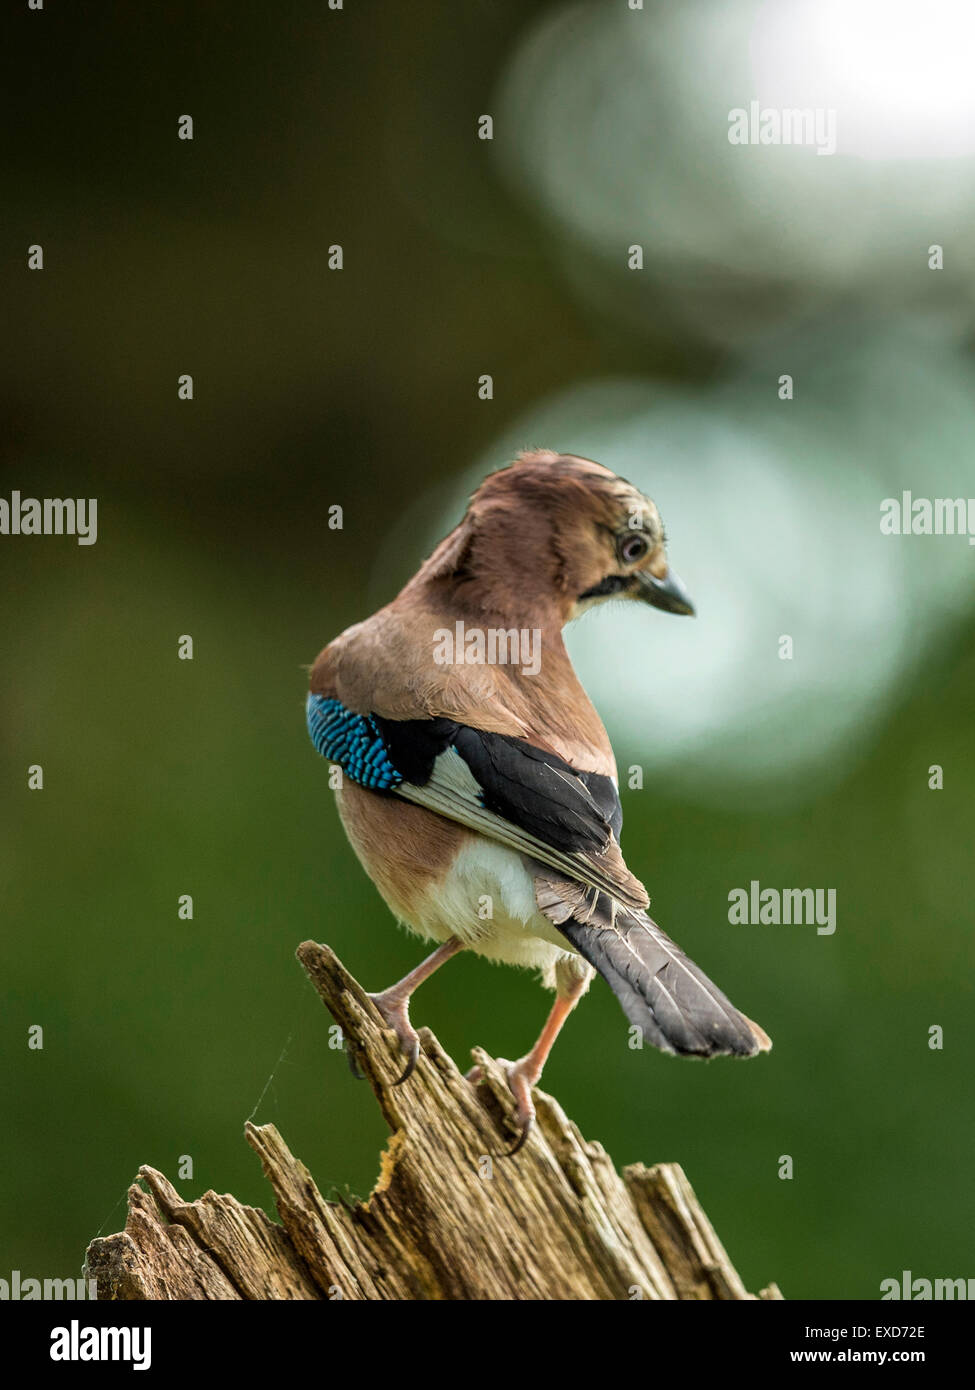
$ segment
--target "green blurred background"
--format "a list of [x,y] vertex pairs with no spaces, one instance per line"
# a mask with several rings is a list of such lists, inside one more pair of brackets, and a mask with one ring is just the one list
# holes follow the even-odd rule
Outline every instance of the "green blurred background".
[[[599,981],[554,1051],[544,1085],[618,1162],[680,1160],[750,1289],[776,1279],[787,1296],[877,1298],[884,1277],[971,1275],[971,925],[975,552],[959,537],[880,537],[879,501],[907,487],[928,498],[974,493],[972,151],[943,144],[965,100],[938,69],[943,128],[910,112],[902,149],[869,144],[903,112],[919,38],[873,48],[887,83],[856,81],[856,33],[833,5],[831,42],[810,42],[808,7],[747,4],[553,4],[516,0],[455,4],[183,3],[8,9],[3,22],[11,72],[4,144],[3,494],[98,497],[99,541],[1,537],[3,1116],[0,1275],[72,1276],[91,1237],[123,1226],[125,1187],[143,1161],[175,1178],[181,1154],[193,1157],[186,1199],[212,1187],[265,1206],[269,1192],[241,1132],[245,1118],[274,1122],[324,1190],[370,1191],[385,1131],[371,1095],[327,1045],[329,1020],[293,957],[301,939],[327,940],[369,989],[386,986],[420,959],[354,861],[303,725],[304,669],[326,641],[391,597],[458,514],[475,480],[528,443],[596,456],[656,495],[672,537],[671,556],[701,608],[695,624],[619,609],[586,618],[570,644],[621,757],[645,770],[643,790],[623,788],[624,848],[662,923],[776,1042],[768,1059],[700,1065],[627,1049],[624,1016]],[[464,1066],[472,1044],[515,1057],[533,1041],[550,1002],[530,976],[461,957],[419,993],[413,1010]],[[838,106],[839,152],[729,146],[727,111],[771,95],[773,70],[788,100]],[[728,891],[749,883],[837,889],[838,930],[728,925]],[[941,38],[941,64],[973,37],[958,6]],[[814,66],[818,53],[843,52],[854,72]],[[44,245],[44,272],[27,272],[26,247]],[[945,270],[928,270],[928,244],[945,244]],[[194,401],[177,400],[177,376],[193,373]],[[27,766],[43,765],[44,791],[27,791]],[[494,141],[475,138],[482,113],[495,117]],[[179,635],[194,636],[194,661],[177,660]],[[344,246],[344,270],[326,269],[330,244]],[[194,116],[194,141],[176,139],[181,114]],[[778,399],[780,374],[794,375],[795,400]],[[928,790],[930,765],[944,766],[944,791]],[[477,398],[480,374],[493,375],[494,400]],[[331,504],[344,507],[344,530],[327,529]],[[644,270],[627,268],[630,245],[644,247]],[[182,893],[193,894],[193,921],[176,916]]]

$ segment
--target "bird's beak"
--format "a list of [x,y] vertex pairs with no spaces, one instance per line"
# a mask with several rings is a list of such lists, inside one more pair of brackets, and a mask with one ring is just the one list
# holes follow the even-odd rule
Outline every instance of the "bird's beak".
[[640,583],[639,596],[648,603],[664,611],[678,614],[695,615],[695,609],[685,587],[673,568],[669,568],[663,578],[657,578],[648,571],[640,571],[637,576]]

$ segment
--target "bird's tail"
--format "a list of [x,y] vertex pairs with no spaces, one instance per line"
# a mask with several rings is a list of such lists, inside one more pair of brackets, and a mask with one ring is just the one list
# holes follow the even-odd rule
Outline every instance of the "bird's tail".
[[761,1027],[740,1013],[695,963],[641,910],[625,909],[602,894],[587,892],[573,905],[566,902],[568,884],[549,882],[535,885],[539,906],[586,960],[607,980],[630,1022],[640,1028],[646,1041],[665,1051],[682,1055],[708,1057],[719,1055],[751,1056],[771,1048],[772,1042]]

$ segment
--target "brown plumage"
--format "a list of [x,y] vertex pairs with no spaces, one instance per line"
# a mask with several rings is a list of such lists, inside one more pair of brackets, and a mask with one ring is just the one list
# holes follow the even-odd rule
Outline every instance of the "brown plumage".
[[[340,812],[351,843],[395,915],[418,933],[443,943],[429,969],[461,944],[491,959],[536,966],[559,998],[537,1048],[508,1069],[525,1137],[531,1120],[530,1090],[564,1017],[588,985],[593,966],[605,975],[632,1021],[655,1046],[691,1055],[750,1054],[771,1046],[762,1029],[746,1020],[646,915],[647,891],[625,865],[618,841],[620,819],[615,762],[606,731],[574,672],[563,642],[562,627],[578,613],[608,597],[640,599],[668,612],[694,612],[667,563],[662,523],[653,502],[600,464],[573,456],[533,450],[481,483],[464,517],[390,604],[330,642],[312,667],[311,694],[372,720],[400,782],[385,790],[371,790],[347,779],[339,795]],[[414,1057],[417,1043],[405,1006],[425,967],[375,999]],[[474,633],[517,637],[495,664],[471,663],[463,644]]]

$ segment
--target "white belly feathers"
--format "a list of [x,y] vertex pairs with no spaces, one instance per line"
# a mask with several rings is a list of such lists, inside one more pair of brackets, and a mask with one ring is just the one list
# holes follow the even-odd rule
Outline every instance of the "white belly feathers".
[[488,959],[543,970],[547,984],[558,960],[578,953],[537,908],[532,877],[517,852],[478,836],[465,842],[456,855],[444,880],[426,892],[404,924],[424,937],[440,941],[456,935],[476,953]]

